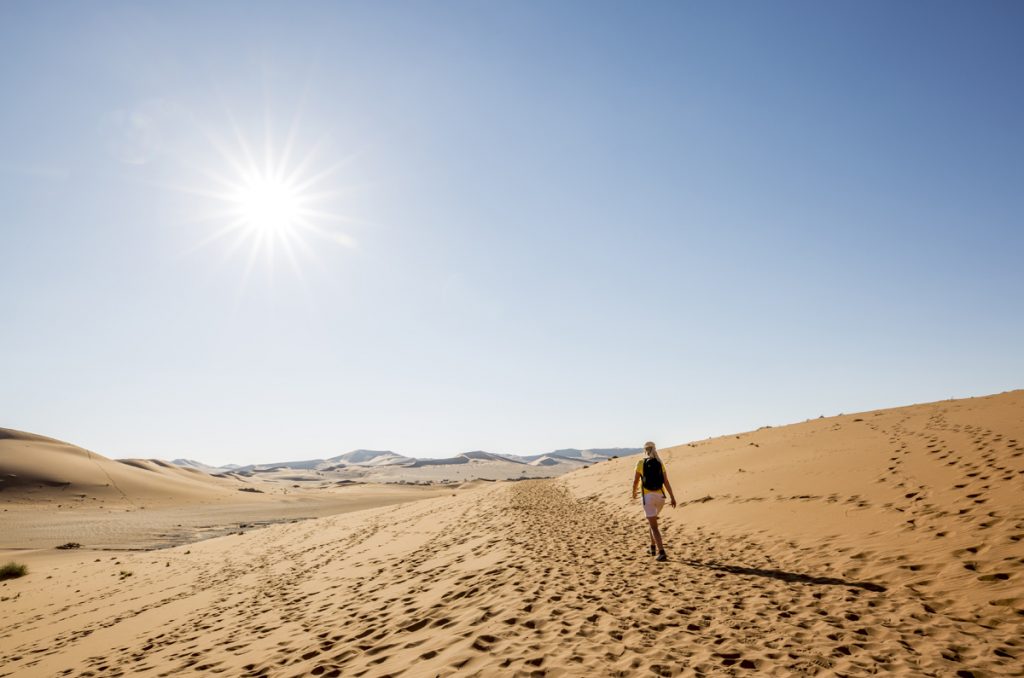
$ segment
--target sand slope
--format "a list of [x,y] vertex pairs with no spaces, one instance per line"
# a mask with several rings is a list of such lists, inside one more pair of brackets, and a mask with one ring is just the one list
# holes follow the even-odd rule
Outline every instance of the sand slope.
[[629,487],[635,457],[604,462],[556,480],[477,484],[420,502],[274,527],[157,552],[109,554],[49,552],[23,558],[34,569],[28,577],[0,585],[5,624],[0,630],[0,676],[181,674],[373,676],[492,675],[861,675],[890,672],[908,675],[1020,675],[1022,671],[1024,491],[1024,392],[838,417],[710,440],[665,451],[669,474],[684,505],[664,517],[671,561],[652,562]]
[[131,460],[115,461],[85,449],[53,439],[9,429],[0,429],[0,501],[34,500],[64,496],[68,501],[79,499],[122,501],[126,503],[163,500],[176,502],[209,499],[235,492],[241,484],[216,478],[197,470],[183,469],[172,464],[156,460]]

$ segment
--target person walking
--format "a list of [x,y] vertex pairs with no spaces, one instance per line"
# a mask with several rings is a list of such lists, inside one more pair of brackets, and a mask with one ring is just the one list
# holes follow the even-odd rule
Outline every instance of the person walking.
[[655,444],[649,441],[644,446],[645,456],[636,464],[632,490],[633,500],[637,498],[638,486],[641,491],[642,502],[646,519],[649,525],[649,535],[651,540],[650,551],[651,556],[657,554],[656,561],[666,561],[667,557],[658,525],[658,516],[665,503],[667,489],[672,508],[676,508],[676,501],[665,467],[658,454]]

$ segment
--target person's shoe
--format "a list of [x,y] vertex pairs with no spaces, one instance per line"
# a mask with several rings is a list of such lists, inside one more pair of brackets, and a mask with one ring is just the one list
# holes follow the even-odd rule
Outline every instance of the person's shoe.
[[656,546],[652,544],[651,546],[650,544],[650,554],[651,556],[655,556],[657,552]]
[[656,560],[659,561],[666,561],[667,559],[667,555],[665,551],[661,550],[658,554]]

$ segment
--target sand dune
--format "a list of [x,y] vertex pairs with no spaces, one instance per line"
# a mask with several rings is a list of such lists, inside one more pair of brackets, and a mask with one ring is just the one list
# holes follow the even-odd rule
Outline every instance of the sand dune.
[[[384,483],[458,483],[480,478],[515,480],[556,477],[590,464],[605,461],[610,458],[640,452],[639,448],[607,448],[603,449],[564,449],[548,453],[522,456],[516,455],[502,455],[478,450],[442,458],[411,458],[389,451],[357,450],[326,459],[312,459],[235,467],[232,472],[239,477],[257,477],[266,480],[310,482],[333,482],[349,480]],[[209,466],[190,460],[177,460],[184,467],[209,471]]]
[[85,449],[46,437],[0,428],[0,500],[7,502],[20,499],[29,501],[63,495],[68,500],[109,500],[129,502],[150,501],[166,501],[177,502],[212,498],[236,492],[239,483],[214,478],[202,472],[183,469],[172,464],[155,460],[133,460],[115,461]]
[[0,504],[4,530],[0,531],[0,549],[30,549],[74,542],[93,549],[161,548],[265,525],[396,504],[447,493],[447,487],[417,487],[362,484],[355,487],[330,484],[315,474],[301,480],[310,481],[307,487],[296,486],[289,474],[279,473],[270,478],[252,478],[223,474],[216,477],[197,469],[151,459],[112,460],[94,452],[47,437],[0,428]]
[[6,624],[0,630],[0,676],[181,674],[370,676],[497,675],[864,675],[874,673],[952,676],[1021,675],[1024,650],[1024,548],[1024,391],[995,396],[821,419],[678,446],[663,453],[682,505],[664,515],[670,561],[656,564],[648,555],[637,504],[628,497],[634,457],[603,462],[556,479],[509,483],[475,482],[424,501],[282,525],[154,552],[39,551],[19,554],[31,575],[0,584]]

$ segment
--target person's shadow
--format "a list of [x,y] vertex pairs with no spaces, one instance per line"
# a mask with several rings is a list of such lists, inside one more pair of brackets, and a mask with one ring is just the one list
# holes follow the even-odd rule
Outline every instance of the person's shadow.
[[850,587],[863,589],[874,592],[885,592],[887,587],[870,582],[854,582],[832,577],[825,577],[796,573],[775,569],[754,568],[703,562],[691,559],[682,559],[682,563],[693,567],[725,572],[733,574],[758,576],[776,579],[787,582]]

